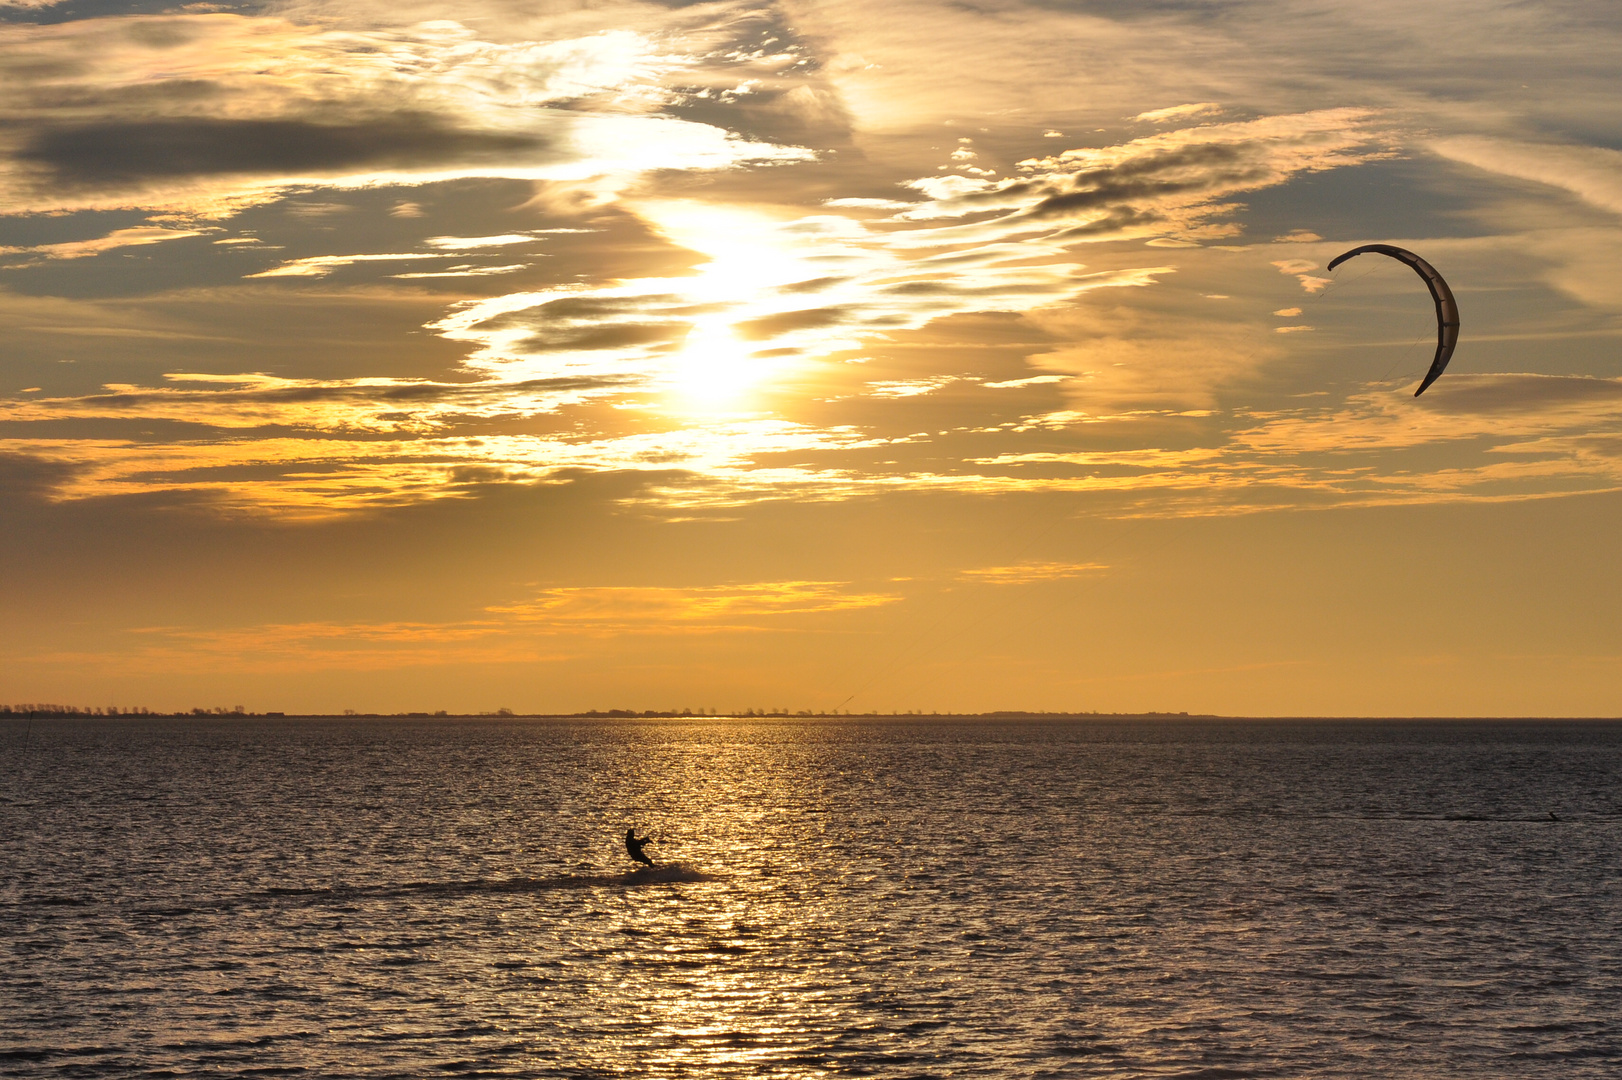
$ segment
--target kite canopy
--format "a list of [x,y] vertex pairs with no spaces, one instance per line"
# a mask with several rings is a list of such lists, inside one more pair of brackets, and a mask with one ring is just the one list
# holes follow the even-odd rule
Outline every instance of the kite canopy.
[[1438,322],[1438,341],[1435,355],[1428,371],[1415,393],[1416,397],[1423,393],[1444,371],[1456,346],[1460,328],[1459,310],[1452,292],[1445,280],[1427,261],[1410,251],[1396,246],[1383,244],[1368,244],[1347,251],[1328,263],[1328,269],[1332,271],[1341,263],[1362,253],[1376,253],[1386,255],[1410,266],[1425,280],[1435,303]]

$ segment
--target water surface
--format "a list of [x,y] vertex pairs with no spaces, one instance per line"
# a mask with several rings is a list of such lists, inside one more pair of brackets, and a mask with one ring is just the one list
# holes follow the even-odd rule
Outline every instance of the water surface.
[[[0,1076],[283,1075],[360,1076],[1617,1077],[1622,1058],[1622,723],[882,720],[437,721],[32,721],[0,726]],[[630,824],[657,837],[658,872],[633,874],[618,839]]]

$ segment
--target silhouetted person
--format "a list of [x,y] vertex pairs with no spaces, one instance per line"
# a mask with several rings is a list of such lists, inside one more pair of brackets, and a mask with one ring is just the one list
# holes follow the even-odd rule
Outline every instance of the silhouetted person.
[[653,861],[644,851],[644,845],[652,841],[651,837],[636,838],[634,828],[629,828],[625,835],[625,845],[630,858],[651,867],[655,865]]

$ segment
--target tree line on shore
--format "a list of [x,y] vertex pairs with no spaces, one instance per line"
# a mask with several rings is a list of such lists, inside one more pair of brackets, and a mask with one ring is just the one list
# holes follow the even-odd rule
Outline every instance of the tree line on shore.
[[256,714],[247,712],[244,706],[206,708],[198,707],[183,711],[154,710],[144,707],[98,706],[84,707],[44,703],[0,705],[0,718],[56,719],[60,718],[121,717],[148,717],[161,718],[199,716],[258,716],[283,714]]
[[[358,718],[509,718],[529,715],[611,719],[700,718],[817,718],[874,716],[976,719],[1021,719],[1134,716],[1148,718],[1188,718],[1188,713],[1152,712],[1127,714],[1086,711],[1056,712],[1010,711],[967,713],[914,710],[866,713],[754,708],[727,712],[710,709],[652,710],[610,709],[561,714],[515,714],[512,709],[504,708],[491,712],[451,714],[443,710],[435,712],[365,713],[344,709],[342,716]],[[101,706],[84,707],[44,703],[0,705],[0,719],[145,718],[285,718],[284,711],[250,712],[242,706],[195,707],[189,710],[166,711],[139,707]]]

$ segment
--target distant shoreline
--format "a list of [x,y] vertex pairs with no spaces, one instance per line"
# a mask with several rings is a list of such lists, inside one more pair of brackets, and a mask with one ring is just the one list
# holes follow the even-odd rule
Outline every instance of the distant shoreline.
[[328,720],[394,720],[503,721],[548,720],[621,721],[633,720],[734,721],[788,720],[869,721],[1178,721],[1201,722],[1493,722],[1516,723],[1553,722],[1620,722],[1621,716],[1545,716],[1303,715],[1250,716],[1177,712],[1075,712],[1002,710],[986,712],[850,712],[776,711],[704,712],[657,710],[596,710],[566,713],[519,713],[508,711],[468,713],[432,712],[376,712],[306,713],[193,710],[173,712],[145,710],[97,711],[66,708],[30,710],[14,707],[0,707],[0,721],[57,720]]

